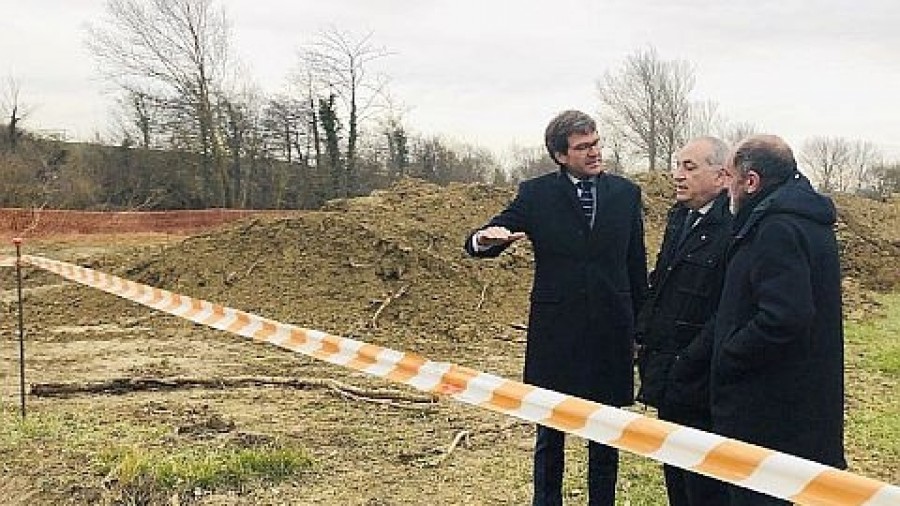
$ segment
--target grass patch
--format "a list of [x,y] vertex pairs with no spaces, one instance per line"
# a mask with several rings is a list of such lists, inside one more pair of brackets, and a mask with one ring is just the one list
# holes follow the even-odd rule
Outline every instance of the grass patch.
[[106,500],[119,504],[147,504],[166,503],[175,495],[186,497],[199,491],[226,490],[244,490],[247,485],[278,482],[296,475],[314,465],[307,452],[274,439],[254,443],[241,439],[240,433],[226,434],[207,439],[193,439],[174,436],[171,426],[111,421],[90,413],[67,413],[59,415],[34,411],[24,421],[6,411],[0,421],[0,453],[6,455],[7,464],[33,468],[35,463],[49,470],[63,468],[80,470],[58,477],[55,472],[33,469],[38,476],[49,476],[36,485],[45,491],[65,490],[74,483],[91,484],[95,494],[103,494]]
[[189,448],[168,452],[135,448],[129,449],[113,457],[109,464],[108,478],[113,480],[123,489],[147,488],[178,492],[186,492],[198,489],[208,490],[224,488],[239,489],[244,485],[254,482],[276,482],[311,467],[312,461],[305,451],[277,446],[257,448]]
[[877,317],[862,323],[851,323],[845,326],[845,331],[848,348],[859,353],[861,358],[858,365],[867,369],[876,370],[891,377],[895,380],[900,379],[900,339],[896,338],[900,335],[900,294],[891,294],[878,298],[882,305],[882,314]]
[[97,448],[107,447],[110,441],[125,445],[132,444],[143,441],[160,439],[171,429],[147,424],[138,425],[121,421],[110,422],[93,416],[89,413],[50,413],[33,410],[29,411],[24,421],[20,419],[17,411],[8,410],[4,412],[0,418],[0,449],[9,454],[27,454],[31,451],[43,450],[40,453],[78,453],[90,455],[97,453]]
[[882,307],[879,315],[860,323],[849,323],[845,325],[847,368],[847,390],[846,442],[850,470],[893,483],[900,481],[900,446],[896,445],[900,438],[900,338],[900,294],[890,294],[878,297]]

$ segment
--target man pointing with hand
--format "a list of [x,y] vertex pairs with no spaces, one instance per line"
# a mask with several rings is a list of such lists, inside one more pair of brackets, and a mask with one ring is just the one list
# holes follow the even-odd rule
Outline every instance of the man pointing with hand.
[[[526,383],[618,407],[633,404],[633,342],[634,318],[645,296],[647,278],[640,189],[637,185],[619,176],[604,173],[595,120],[580,111],[564,111],[551,120],[545,131],[545,148],[561,170],[522,182],[512,203],[485,226],[469,235],[464,248],[474,257],[496,257],[515,241],[528,237],[534,252],[534,276],[531,294],[524,377]],[[564,432],[538,425],[534,457],[534,506],[561,505],[564,464]],[[619,453],[614,448],[590,441],[588,445],[588,493],[590,506],[613,506]]]

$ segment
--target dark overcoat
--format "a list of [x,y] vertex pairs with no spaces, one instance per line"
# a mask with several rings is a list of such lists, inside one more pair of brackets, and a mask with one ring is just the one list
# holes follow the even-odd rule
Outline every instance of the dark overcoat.
[[[634,318],[646,292],[646,255],[644,243],[640,187],[620,176],[604,174],[597,179],[595,224],[591,228],[582,213],[574,185],[564,171],[535,177],[520,184],[515,199],[485,226],[502,226],[514,232],[526,232],[534,252],[534,278],[531,292],[524,375],[524,382],[615,406],[633,404],[633,344]],[[473,251],[471,234],[466,241],[466,250],[475,257],[497,257],[506,247],[498,246],[481,252]]]
[[726,250],[731,240],[731,220],[727,192],[723,191],[713,202],[712,206],[681,242],[681,231],[689,209],[680,203],[670,209],[663,241],[654,269],[650,275],[650,291],[637,320],[637,338],[641,347],[638,363],[641,380],[638,400],[652,406],[660,407],[663,402],[670,406],[686,407],[709,413],[709,353],[698,342],[703,327],[713,315],[720,297]]
[[834,228],[837,213],[831,200],[815,192],[807,179],[798,173],[754,205],[744,206],[734,218],[735,234],[730,248],[722,295],[715,322],[711,370],[711,399],[713,430],[718,433],[837,467],[845,467],[843,447],[843,339],[839,260]]

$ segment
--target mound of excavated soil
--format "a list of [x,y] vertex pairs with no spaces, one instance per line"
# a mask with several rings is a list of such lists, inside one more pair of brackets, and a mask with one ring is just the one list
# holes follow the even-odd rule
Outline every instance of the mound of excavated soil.
[[[130,266],[118,273],[130,279],[222,303],[280,320],[405,350],[426,353],[433,359],[459,358],[462,349],[478,349],[476,366],[492,359],[483,353],[486,339],[496,340],[501,345],[513,345],[522,332],[513,327],[525,323],[532,257],[528,245],[517,245],[499,260],[482,262],[468,258],[461,247],[467,233],[504,206],[514,194],[512,189],[478,185],[454,185],[442,187],[411,180],[363,198],[332,201],[321,211],[303,213],[293,218],[258,218],[208,234],[192,237],[149,256],[127,260]],[[516,376],[519,367],[513,364],[505,372]]]
[[[254,217],[206,234],[193,236],[161,249],[137,249],[133,257],[102,259],[90,254],[91,264],[103,270],[112,270],[128,278],[291,322],[350,336],[375,336],[379,334],[430,336],[455,342],[493,337],[516,339],[522,336],[511,325],[525,322],[531,277],[531,252],[527,244],[520,243],[496,260],[468,259],[462,249],[462,242],[469,231],[503,208],[514,195],[514,188],[472,184],[453,184],[443,187],[416,180],[403,180],[389,189],[359,198],[330,201],[322,211],[297,212],[294,218]],[[887,291],[900,287],[900,199],[884,202],[843,195],[835,198],[839,209],[838,238],[842,254],[846,311],[851,318],[871,310],[867,290]],[[651,267],[660,241],[666,214],[672,200],[672,187],[667,175],[656,173],[636,177],[643,189],[646,236]]]
[[[520,243],[496,260],[480,261],[465,257],[461,244],[468,232],[498,211],[514,196],[514,189],[475,184],[455,184],[443,187],[416,180],[405,180],[386,191],[378,191],[367,197],[332,201],[323,210],[303,213],[295,218],[256,218],[209,234],[194,236],[148,257],[137,259],[123,272],[126,277],[280,319],[349,336],[406,336],[413,345],[430,336],[445,344],[496,337],[518,339],[514,324],[524,322],[531,279],[531,254],[527,244]],[[845,297],[850,313],[867,305],[866,289],[889,290],[900,287],[900,273],[896,267],[900,252],[896,227],[899,221],[898,202],[880,202],[844,196],[837,200],[840,210],[838,233],[845,276]],[[647,241],[652,265],[673,191],[667,178],[659,174],[644,174],[637,179],[644,190]]]

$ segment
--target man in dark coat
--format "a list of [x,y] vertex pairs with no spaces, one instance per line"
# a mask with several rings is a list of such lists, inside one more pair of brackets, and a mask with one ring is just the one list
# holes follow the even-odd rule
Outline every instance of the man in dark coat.
[[[659,418],[703,430],[711,430],[708,395],[709,353],[700,340],[701,331],[714,313],[719,300],[724,269],[724,254],[730,240],[731,216],[725,184],[725,160],[729,153],[726,143],[714,137],[700,137],[689,142],[678,152],[672,174],[676,192],[676,203],[670,210],[661,249],[650,277],[650,291],[637,320],[638,364],[641,380],[638,400],[657,408]],[[723,482],[665,464],[664,473],[670,506],[720,506],[727,501]]]
[[[734,221],[722,296],[715,321],[711,371],[711,406],[714,432],[839,468],[845,468],[843,445],[843,339],[839,259],[834,230],[836,211],[830,199],[815,192],[806,178],[799,173],[792,151],[780,137],[759,134],[740,143],[726,165]],[[792,503],[729,485],[730,506],[788,505]]]
[[[496,257],[514,241],[527,237],[533,247],[535,267],[531,296],[524,376],[527,383],[615,406],[633,404],[633,350],[634,318],[646,292],[646,262],[639,186],[619,176],[604,173],[595,121],[579,111],[564,111],[550,122],[545,133],[546,148],[561,170],[520,183],[516,198],[484,227],[469,235],[464,248],[475,257]],[[534,458],[534,505],[561,505],[564,462],[564,432],[538,425]],[[590,441],[588,445],[588,488],[590,505],[613,506],[619,453],[614,448]]]

